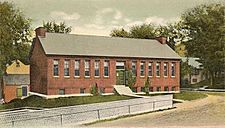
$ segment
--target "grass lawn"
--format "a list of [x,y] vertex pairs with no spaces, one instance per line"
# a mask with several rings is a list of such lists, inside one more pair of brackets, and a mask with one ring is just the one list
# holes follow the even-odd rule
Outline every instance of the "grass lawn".
[[85,104],[97,103],[104,102],[120,100],[124,100],[133,98],[133,97],[114,95],[110,95],[108,96],[87,96],[73,97],[69,97],[50,99],[46,99],[36,96],[31,96],[27,98],[20,100],[22,99],[15,99],[8,103],[1,106],[0,104],[0,109],[9,109],[23,107],[33,107],[50,108],[58,107],[69,106]]
[[197,92],[185,91],[180,92],[182,93],[178,93],[174,94],[174,98],[173,96],[174,99],[178,99],[190,101],[192,100],[201,99],[207,97],[207,94],[206,94],[202,92]]

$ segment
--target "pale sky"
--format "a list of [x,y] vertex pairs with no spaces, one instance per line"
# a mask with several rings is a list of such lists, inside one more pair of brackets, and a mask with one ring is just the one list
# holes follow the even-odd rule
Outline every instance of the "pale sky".
[[110,32],[115,28],[123,28],[127,29],[131,26],[140,24],[145,23],[151,23],[159,25],[159,24],[164,25],[169,22],[173,22],[178,20],[181,15],[185,10],[196,6],[201,4],[208,3],[223,3],[223,0],[3,0],[13,2],[15,6],[21,10],[27,18],[32,18],[32,28],[34,29],[42,25],[43,21],[53,21],[60,22],[65,21],[66,25],[72,26],[72,33],[78,34],[95,35],[100,35],[109,36]]

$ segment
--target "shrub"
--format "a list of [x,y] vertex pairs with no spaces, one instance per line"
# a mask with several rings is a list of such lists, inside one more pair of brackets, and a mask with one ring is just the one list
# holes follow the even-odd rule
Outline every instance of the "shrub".
[[92,84],[90,91],[90,93],[94,95],[95,96],[99,95],[98,90],[97,84],[93,85]]
[[145,82],[145,87],[144,85],[145,89],[145,93],[148,94],[149,94],[149,89],[151,82],[150,84],[150,80],[148,76]]

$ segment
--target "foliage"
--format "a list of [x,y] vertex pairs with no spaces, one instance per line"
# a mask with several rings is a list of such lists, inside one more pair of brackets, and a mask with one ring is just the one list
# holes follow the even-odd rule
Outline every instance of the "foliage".
[[152,24],[145,24],[133,26],[130,29],[130,31],[126,31],[122,28],[123,29],[115,29],[111,32],[110,36],[117,37],[133,38],[148,39],[154,39],[157,37],[162,36],[167,37],[168,45],[173,49],[175,49],[175,43],[180,40],[182,40],[185,36],[184,34],[180,32],[181,27],[179,23],[175,23],[173,24],[169,24],[165,26],[156,26]]
[[4,104],[0,106],[0,109],[9,109],[21,107],[35,107],[50,108],[66,106],[78,105],[85,104],[96,103],[112,101],[123,100],[131,99],[133,97],[122,96],[110,95],[108,96],[85,96],[69,97],[50,99],[46,99],[36,96],[30,96],[24,99],[20,99],[12,100],[11,102]]
[[200,92],[195,92],[185,91],[183,92],[174,94],[174,99],[178,99],[191,101],[192,100],[201,99],[207,97],[207,94]]
[[4,73],[6,68],[6,64],[10,64],[12,60],[18,59],[22,61],[23,63],[27,64],[28,62],[28,58],[30,46],[31,39],[30,20],[24,17],[23,14],[10,3],[6,2],[0,2],[0,52],[0,76]]
[[145,93],[148,94],[149,94],[149,89],[151,84],[150,79],[148,76],[145,82],[145,87],[144,85],[145,89]]
[[134,89],[133,88],[136,82],[136,77],[132,72],[131,70],[128,70],[127,75],[127,81],[128,79],[127,84],[130,89]]
[[94,95],[95,96],[99,95],[97,84],[95,84],[91,86],[90,93]]
[[225,40],[224,35],[225,31],[224,16],[224,9],[225,9],[224,5],[220,4],[211,4],[209,5],[201,5],[187,11],[182,15],[181,20],[182,18],[181,23],[183,27],[182,30],[186,31],[188,39],[185,43],[186,48],[188,56],[191,56],[200,58],[200,63],[202,63],[204,68],[210,73],[211,80],[211,84],[212,86],[215,82],[214,80],[216,76],[216,74],[221,74],[221,69],[224,69],[225,63],[225,51],[224,44]]
[[43,27],[46,28],[47,32],[58,33],[70,33],[72,31],[72,27],[70,26],[68,26],[64,23],[66,22],[61,22],[58,24],[54,22],[56,21],[50,21],[46,23],[44,21],[43,23]]

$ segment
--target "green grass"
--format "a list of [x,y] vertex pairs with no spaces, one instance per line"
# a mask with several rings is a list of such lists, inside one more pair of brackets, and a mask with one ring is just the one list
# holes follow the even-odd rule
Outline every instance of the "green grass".
[[197,92],[185,91],[180,92],[182,93],[178,93],[174,94],[174,99],[178,99],[190,101],[192,100],[201,99],[207,97],[207,94],[201,92]]
[[31,96],[27,98],[20,100],[22,99],[15,99],[10,102],[6,104],[2,105],[2,108],[0,105],[0,109],[10,109],[22,107],[34,107],[49,108],[58,107],[69,106],[85,104],[97,103],[104,102],[122,100],[130,99],[133,97],[115,95],[110,95],[108,96],[87,96],[73,97],[69,97],[50,99],[46,99],[36,96]]

